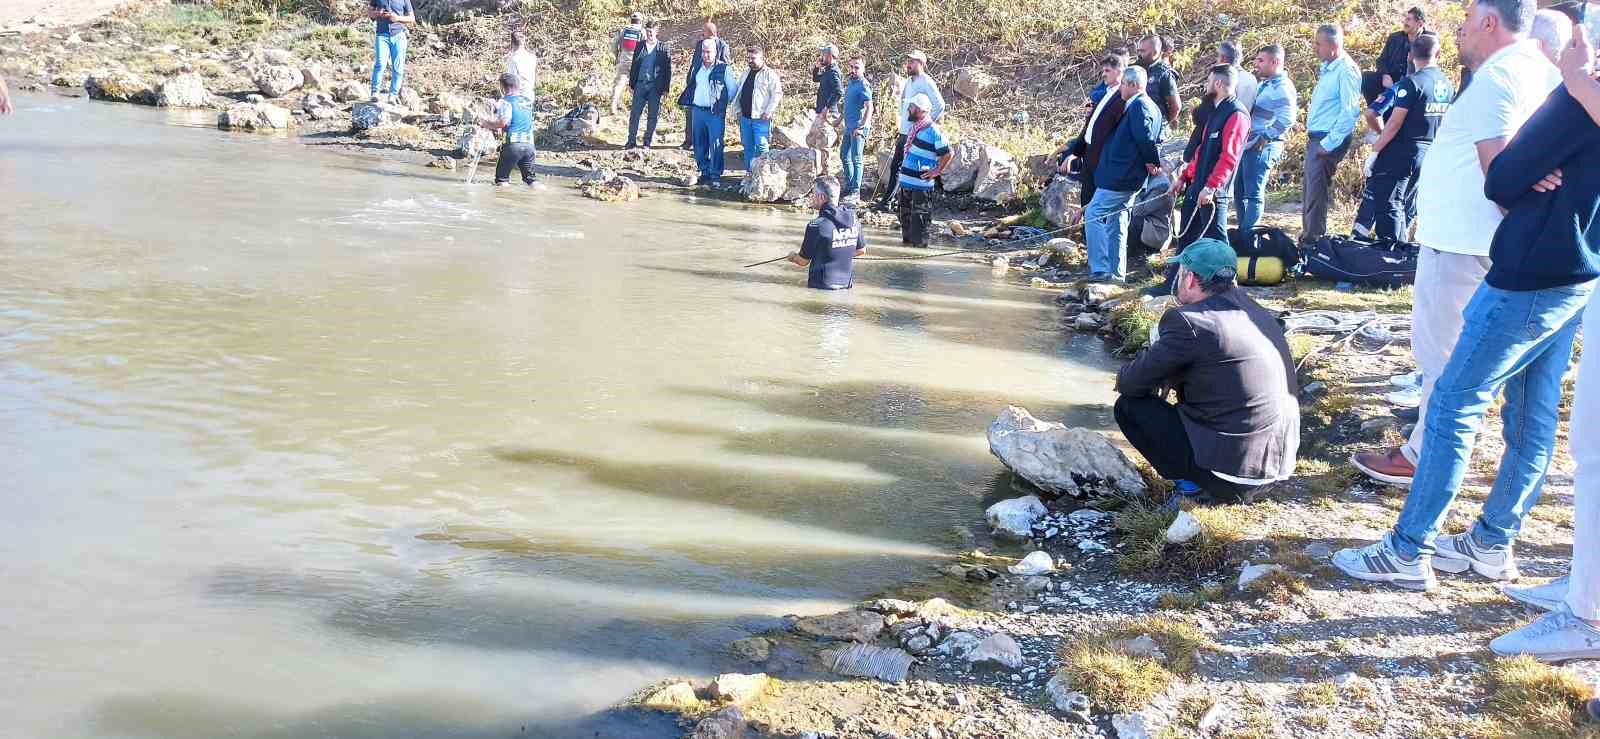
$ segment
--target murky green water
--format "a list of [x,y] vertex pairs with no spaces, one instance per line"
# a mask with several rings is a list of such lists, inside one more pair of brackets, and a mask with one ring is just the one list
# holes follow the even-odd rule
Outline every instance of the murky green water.
[[660,195],[624,207],[595,204],[558,185],[543,194],[462,186],[461,176],[283,139],[214,131],[212,117],[27,95],[0,127],[0,563],[4,734],[28,737],[592,736],[613,726],[600,709],[653,678],[725,668],[715,648],[790,613],[826,610],[923,571],[977,520],[1002,468],[986,453],[982,430],[1008,400],[1078,424],[1108,424],[1109,376],[1099,342],[1061,331],[1047,296],[992,277],[985,266],[941,261],[863,263],[851,293],[807,292],[798,269],[738,267],[794,247],[803,216]]

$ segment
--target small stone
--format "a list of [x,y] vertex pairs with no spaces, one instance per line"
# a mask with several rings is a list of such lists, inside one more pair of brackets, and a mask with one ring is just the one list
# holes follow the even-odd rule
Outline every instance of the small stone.
[[882,614],[891,614],[903,616],[912,616],[918,614],[920,606],[912,601],[897,599],[878,599],[869,602],[862,607],[866,610]]
[[737,706],[728,706],[705,718],[697,724],[687,739],[743,739],[745,735],[746,723],[742,713]]
[[1098,314],[1086,312],[1078,315],[1074,320],[1074,328],[1078,330],[1096,330],[1100,328],[1101,324]]
[[1242,569],[1238,582],[1238,590],[1245,591],[1251,583],[1272,572],[1285,571],[1282,566],[1274,564],[1252,565],[1246,563]]
[[1158,661],[1164,661],[1167,657],[1150,635],[1143,634],[1133,639],[1119,642],[1115,645],[1128,656],[1152,658]]
[[431,168],[438,168],[452,171],[456,169],[458,163],[455,159],[447,157],[440,157],[430,161],[427,166]]
[[1025,539],[1030,536],[1034,522],[1049,512],[1038,497],[1031,495],[998,502],[988,508],[985,513],[987,521],[996,535],[1010,537],[1016,539]]
[[1308,384],[1301,389],[1302,396],[1313,397],[1327,392],[1328,388],[1326,383],[1322,381],[1315,381]]
[[1141,713],[1136,712],[1127,714],[1117,714],[1112,717],[1112,725],[1118,739],[1149,739],[1148,719]]
[[770,683],[770,677],[764,673],[747,674],[727,673],[718,676],[711,685],[711,695],[716,699],[728,701],[741,707],[747,707],[760,698]]
[[932,637],[926,634],[917,634],[908,638],[903,645],[905,649],[913,654],[920,654],[925,652],[933,646],[934,641]]
[[997,666],[1015,670],[1022,666],[1023,660],[1021,648],[1013,638],[1003,633],[997,633],[983,640],[966,657],[968,663],[974,666]]
[[1047,591],[1051,590],[1051,582],[1049,578],[1041,576],[1032,576],[1023,581],[1023,588],[1026,593],[1035,593]]
[[1331,545],[1323,542],[1313,542],[1305,547],[1303,551],[1306,555],[1321,559],[1326,559],[1332,556],[1334,550]]
[[961,631],[955,631],[948,635],[934,651],[939,654],[959,658],[964,658],[979,646],[981,640],[975,635],[969,632]]
[[1048,553],[1041,551],[1034,551],[1026,556],[1017,564],[1007,568],[1010,573],[1018,575],[1039,575],[1054,571],[1055,567],[1054,561]]
[[1062,712],[1066,717],[1080,723],[1089,723],[1091,719],[1090,714],[1090,701],[1085,694],[1071,690],[1070,682],[1065,676],[1058,674],[1045,684],[1045,694],[1058,711]]
[[1369,419],[1363,422],[1360,427],[1361,432],[1365,434],[1379,431],[1395,426],[1396,420],[1393,416],[1383,416]]
[[834,614],[802,618],[796,623],[795,628],[799,633],[819,639],[843,641],[853,641],[865,643],[875,640],[885,627],[883,615],[866,611],[847,611]]
[[769,658],[772,641],[762,637],[751,637],[734,641],[729,644],[729,650],[738,658],[747,662],[764,662]]
[[1198,519],[1188,511],[1179,511],[1172,523],[1165,532],[1165,539],[1168,543],[1177,545],[1186,543],[1196,538],[1202,532],[1202,527]]
[[681,712],[691,710],[699,706],[699,700],[692,686],[686,682],[677,682],[668,685],[652,693],[641,702],[644,707],[660,710]]

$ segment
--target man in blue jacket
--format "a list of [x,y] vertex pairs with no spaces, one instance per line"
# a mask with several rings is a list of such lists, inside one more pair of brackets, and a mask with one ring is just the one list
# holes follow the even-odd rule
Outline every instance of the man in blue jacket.
[[699,44],[699,63],[693,66],[688,74],[687,85],[681,100],[690,106],[691,118],[690,128],[696,161],[699,171],[698,185],[716,186],[720,182],[724,169],[724,133],[726,110],[733,94],[728,75],[727,63],[718,59],[718,40],[706,39]]
[[1125,101],[1123,117],[1103,150],[1094,174],[1095,194],[1085,210],[1085,236],[1091,282],[1126,282],[1125,241],[1130,218],[1128,210],[1134,196],[1142,189],[1147,177],[1160,171],[1160,159],[1157,147],[1162,132],[1163,118],[1156,105],[1145,93],[1147,74],[1142,67],[1130,66],[1124,72],[1119,92]]
[[[1600,274],[1600,128],[1568,88],[1588,84],[1587,63],[1563,57],[1563,81],[1487,167],[1484,195],[1506,212],[1491,241],[1489,271],[1463,311],[1463,331],[1429,397],[1422,450],[1406,503],[1392,532],[1376,544],[1337,553],[1332,562],[1352,577],[1425,590],[1435,586],[1434,569],[1455,574],[1469,570],[1493,579],[1516,579],[1518,571],[1512,549],[1524,515],[1537,501],[1555,446],[1564,375],[1569,367],[1582,312]],[[1503,388],[1504,449],[1494,483],[1471,530],[1441,537],[1438,530],[1462,483],[1483,417]],[[1531,629],[1520,636],[1507,635],[1490,646],[1501,655],[1532,650],[1525,645],[1549,630]],[[1600,630],[1588,627],[1593,644],[1600,644]],[[1564,180],[1554,190],[1545,182],[1549,176]],[[1591,646],[1582,657],[1600,657],[1600,649]]]

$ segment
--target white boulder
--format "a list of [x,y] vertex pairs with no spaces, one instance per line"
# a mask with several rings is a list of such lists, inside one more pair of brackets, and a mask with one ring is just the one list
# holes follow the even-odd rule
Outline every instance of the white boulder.
[[994,146],[985,146],[973,184],[973,193],[976,198],[993,202],[1005,202],[1016,197],[1019,174],[1017,164],[1014,157],[1004,150]]
[[1015,670],[1023,665],[1023,657],[1021,648],[1013,638],[1003,633],[997,633],[981,641],[966,657],[967,662],[974,666],[997,666]]
[[138,75],[124,70],[112,70],[93,74],[84,79],[84,89],[91,99],[118,102],[128,102],[146,105],[155,105],[157,101],[157,94],[146,81]]
[[1023,408],[1009,405],[988,429],[990,451],[1017,475],[1045,492],[1081,496],[1092,488],[1111,487],[1125,493],[1143,493],[1147,487],[1138,472],[1121,451],[1103,436],[1087,429],[1067,427],[1063,424],[1043,421],[1032,416]]
[[965,67],[955,70],[952,82],[952,88],[954,92],[970,100],[977,100],[985,90],[993,86],[997,82],[996,78],[981,69],[973,67]]
[[580,117],[563,117],[553,120],[548,129],[549,133],[561,138],[581,141],[592,144],[599,142],[599,127],[596,122]]
[[764,673],[747,674],[727,673],[718,676],[711,685],[710,692],[714,698],[725,700],[741,707],[748,707],[761,697],[770,683],[770,677]]
[[814,111],[806,110],[794,116],[787,124],[776,124],[771,127],[770,145],[774,148],[804,148],[808,146],[807,137],[815,122],[816,116]]
[[278,98],[302,86],[304,80],[300,69],[286,64],[270,64],[259,68],[253,78],[253,82],[262,95],[268,98]]
[[269,48],[260,50],[260,57],[265,64],[272,65],[291,65],[294,61],[293,54],[288,50],[277,48]]
[[368,98],[370,93],[367,85],[355,80],[344,80],[333,85],[329,91],[335,101],[342,103],[348,103],[362,100]]
[[956,142],[951,146],[952,158],[940,177],[941,187],[945,192],[963,192],[972,190],[986,146],[982,142],[975,139],[965,139]]
[[202,108],[210,106],[211,97],[200,74],[192,71],[180,74],[165,80],[159,87],[157,104],[164,107],[179,107]]
[[1055,570],[1055,563],[1048,553],[1041,551],[1034,551],[1026,556],[1017,564],[1007,568],[1012,574],[1021,575],[1041,575]]
[[289,110],[267,103],[247,103],[236,103],[219,114],[218,127],[232,129],[259,130],[284,129],[293,126],[293,119]]
[[1047,509],[1038,497],[1030,495],[998,502],[988,508],[985,513],[987,522],[996,535],[1007,536],[1017,539],[1024,539],[1030,537],[1034,522],[1048,513]]
[[741,191],[747,199],[756,202],[791,202],[806,196],[812,188],[817,172],[817,163],[815,152],[808,148],[772,149],[755,160],[741,185]]
[[493,131],[477,126],[471,126],[458,138],[456,152],[465,157],[479,156],[495,151],[499,144],[499,139]]
[[1245,591],[1253,583],[1270,573],[1284,571],[1283,566],[1272,564],[1252,565],[1247,563],[1242,567],[1238,582],[1238,590]]
[[1117,714],[1112,717],[1112,725],[1118,739],[1150,739],[1150,732],[1149,721],[1143,714],[1135,712],[1126,714]]
[[1054,226],[1063,227],[1074,225],[1082,220],[1082,209],[1078,201],[1079,186],[1065,177],[1056,177],[1046,189],[1042,197],[1041,206],[1045,218]]

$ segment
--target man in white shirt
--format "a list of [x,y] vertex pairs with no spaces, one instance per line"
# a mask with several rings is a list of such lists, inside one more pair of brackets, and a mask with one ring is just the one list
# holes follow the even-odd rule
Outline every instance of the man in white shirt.
[[512,74],[519,78],[519,92],[531,100],[535,92],[537,60],[535,53],[526,47],[525,34],[521,29],[514,29],[510,32],[511,48],[505,59],[504,72]]
[[1427,407],[1434,381],[1441,375],[1463,327],[1462,311],[1488,272],[1490,242],[1503,216],[1500,208],[1484,196],[1485,173],[1492,160],[1560,82],[1561,75],[1527,36],[1536,10],[1534,0],[1476,0],[1457,38],[1461,61],[1473,72],[1472,80],[1445,115],[1420,169],[1416,239],[1421,245],[1413,297],[1412,346],[1422,377],[1419,421],[1405,446],[1359,454],[1351,459],[1355,466],[1374,480],[1409,486],[1422,449]]
[[920,94],[925,95],[932,105],[928,115],[934,123],[940,122],[945,108],[945,102],[935,82],[926,72],[927,58],[923,52],[914,49],[906,55],[906,67],[907,79],[899,93],[899,133],[887,181],[877,182],[876,209],[887,210],[890,206],[890,200],[896,188],[899,172],[904,160],[906,140],[914,124],[909,115],[910,101]]
[[773,120],[782,99],[782,90],[780,76],[766,64],[763,49],[751,44],[746,50],[747,68],[743,75],[735,77],[731,86],[735,93],[735,100],[739,110],[740,136],[747,171],[752,170],[754,161],[768,151]]
[[1217,63],[1229,65],[1234,68],[1236,76],[1236,84],[1234,95],[1236,100],[1246,113],[1250,113],[1259,89],[1259,82],[1252,73],[1242,68],[1239,60],[1241,51],[1238,44],[1232,41],[1223,41],[1218,48]]

